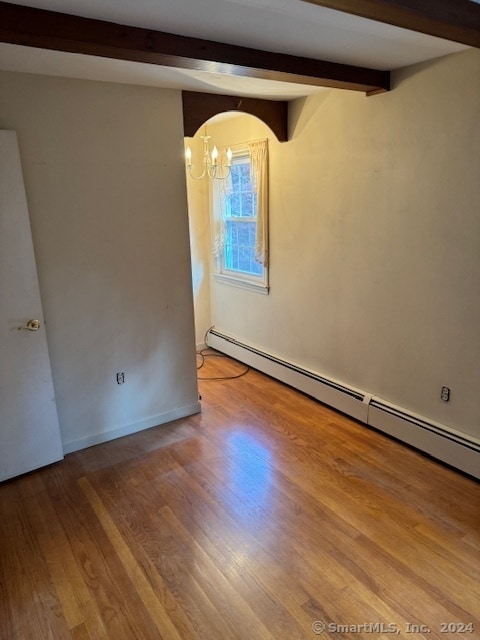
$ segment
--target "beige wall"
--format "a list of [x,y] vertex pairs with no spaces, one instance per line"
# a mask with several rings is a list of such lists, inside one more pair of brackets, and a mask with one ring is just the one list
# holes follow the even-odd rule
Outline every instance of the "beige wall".
[[[187,184],[193,187],[187,189],[191,248],[192,275],[195,317],[196,348],[200,351],[204,346],[205,333],[210,326],[211,311],[210,300],[210,238],[209,185],[207,180],[194,180],[187,170],[186,177]],[[198,177],[202,172],[201,162],[203,150],[203,145],[200,136],[203,132],[203,128],[194,138],[185,138],[185,149],[190,146],[196,166],[192,170],[193,175]]]
[[[270,231],[271,243],[270,296],[264,296],[211,281],[211,318],[207,324],[271,353],[369,392],[418,414],[480,437],[480,330],[480,51],[472,50],[395,72],[393,92],[369,98],[357,93],[333,90],[291,103],[290,142],[281,144],[270,138]],[[209,127],[218,144],[230,144],[264,136],[267,129],[245,116],[242,123],[237,119]],[[442,384],[452,389],[451,403],[442,403],[439,397]]]
[[[183,166],[183,136],[180,93],[176,91],[12,73],[0,73],[0,128],[15,130],[18,134],[46,321],[56,395],[63,441],[67,451],[171,419],[198,410],[186,193]],[[126,383],[120,386],[115,381],[116,371],[125,371]]]

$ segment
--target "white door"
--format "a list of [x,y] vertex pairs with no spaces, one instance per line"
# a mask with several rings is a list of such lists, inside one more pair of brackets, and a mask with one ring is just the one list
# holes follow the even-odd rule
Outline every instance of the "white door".
[[62,459],[63,454],[49,358],[28,212],[16,133],[11,131],[0,131],[0,481],[10,478]]

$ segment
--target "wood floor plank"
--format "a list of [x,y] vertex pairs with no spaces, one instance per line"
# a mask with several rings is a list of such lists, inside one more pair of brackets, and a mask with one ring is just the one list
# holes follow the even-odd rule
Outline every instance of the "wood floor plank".
[[36,503],[30,505],[32,513],[36,512],[38,520],[44,519],[44,530],[38,533],[38,541],[43,554],[47,562],[49,571],[55,585],[58,596],[66,621],[74,636],[94,637],[99,634],[108,635],[106,630],[97,601],[92,595],[85,582],[70,544],[68,537],[56,512],[45,490]]
[[[479,483],[253,370],[241,378],[200,382],[203,413],[66,456],[64,461],[0,485],[0,640],[275,640],[391,638],[393,634],[406,640],[470,640],[480,636],[480,490]],[[245,368],[223,357],[206,358],[201,376],[220,378]],[[474,626],[452,631],[441,629],[441,622]],[[399,634],[388,633],[389,624],[396,625]],[[326,625],[322,633],[314,633],[320,623]]]
[[[286,461],[285,469],[304,469],[301,477],[309,485],[304,487],[314,495],[318,495],[319,484],[311,481],[316,476],[322,476],[327,485],[322,487],[325,503],[329,505],[343,518],[367,536],[376,532],[384,539],[387,549],[391,548],[393,553],[399,555],[408,553],[415,556],[417,571],[424,567],[427,574],[436,573],[435,580],[441,584],[450,585],[459,584],[459,579],[450,583],[451,573],[455,568],[450,567],[442,573],[442,563],[437,561],[433,566],[425,562],[422,541],[417,537],[417,545],[410,550],[412,531],[421,521],[421,515],[410,507],[409,502],[397,503],[384,494],[384,487],[379,492],[371,481],[366,485],[353,466],[344,465],[340,468],[338,459],[328,465],[341,473],[331,474],[330,469],[324,470],[325,462],[321,452],[310,445],[307,456],[304,451],[305,447],[301,447],[301,457],[292,465],[290,460]],[[473,580],[467,580],[465,586],[469,592],[466,598],[470,600],[471,607],[478,599],[478,581],[476,575]],[[477,513],[475,524],[478,524],[478,506],[474,501],[473,508]],[[399,530],[396,523],[400,518],[405,526]],[[398,443],[386,441],[401,450],[405,449]],[[452,595],[448,585],[446,597]],[[243,411],[248,414],[249,408]],[[406,450],[407,455],[413,452]]]
[[[375,589],[370,588],[374,579],[369,577],[355,561],[351,561],[347,553],[342,557],[333,543],[329,544],[327,539],[321,533],[324,522],[319,522],[317,528],[312,528],[312,521],[305,519],[299,523],[299,512],[293,518],[289,517],[288,509],[279,508],[282,503],[288,506],[288,501],[284,495],[278,496],[278,503],[274,506],[275,516],[269,511],[261,511],[259,520],[256,513],[254,522],[244,514],[250,515],[250,505],[239,495],[231,491],[228,496],[224,491],[223,495],[233,507],[227,512],[235,521],[238,527],[242,527],[242,539],[246,538],[257,529],[259,541],[257,550],[253,546],[249,551],[249,555],[255,554],[255,564],[261,567],[261,575],[273,575],[276,597],[286,605],[293,615],[297,615],[290,605],[301,606],[307,597],[321,592],[336,593],[343,592],[343,597],[347,597],[348,585],[355,581],[356,587],[349,609],[353,614],[360,611],[377,615],[382,611],[384,619],[392,617],[393,612],[379,600],[375,610],[371,610],[370,604],[376,600]],[[300,592],[297,584],[293,591],[287,587],[290,575],[298,576],[297,581],[303,588]],[[211,469],[198,472],[204,483],[207,473],[213,473]],[[275,522],[275,529],[270,532],[268,524],[271,520]],[[276,541],[290,540],[288,547]],[[303,594],[300,601],[295,602],[299,594]],[[266,520],[267,526],[262,526],[261,520]],[[282,593],[278,589],[278,584],[282,584]],[[284,571],[278,571],[279,565]]]
[[198,577],[204,577],[201,581],[208,593],[208,597],[216,603],[218,618],[226,623],[226,631],[222,636],[236,638],[240,637],[237,630],[241,627],[241,634],[246,635],[253,640],[273,640],[273,636],[257,617],[245,601],[224,576],[223,571],[211,560],[207,551],[196,541],[193,535],[182,524],[169,507],[162,507],[162,515],[176,533],[192,551],[192,559],[191,576],[202,574]]
[[[194,475],[187,474],[181,466],[174,473],[170,473],[150,489],[150,496],[156,495],[155,505],[168,504],[170,509],[177,513],[181,513],[187,530],[195,531],[194,548],[200,547],[206,551],[205,557],[207,566],[204,570],[204,575],[212,574],[212,567],[217,566],[229,569],[228,577],[232,580],[232,562],[237,554],[233,545],[223,549],[223,556],[219,554],[220,525],[226,514],[222,510],[214,528],[211,527],[212,513],[207,510],[204,498],[199,489]],[[135,513],[134,518],[142,521],[144,528],[146,521],[151,538],[154,531],[161,530],[163,536],[169,537],[170,533],[166,524],[161,518],[161,512],[165,507],[152,509],[152,500],[147,500],[144,490],[131,492],[131,504],[117,504],[117,511],[124,512],[125,519],[130,520],[128,514]],[[254,571],[248,588],[239,588],[239,596],[249,600],[249,606],[255,608],[259,601],[266,599],[265,594],[259,587],[259,581]],[[273,594],[268,604],[272,614],[267,619],[270,626],[276,627],[280,622],[283,629],[292,622],[285,620],[284,612],[280,611],[277,600]],[[168,542],[165,538],[157,543],[172,556],[179,555],[179,550],[171,544],[167,549]],[[191,566],[190,581],[194,578],[197,571],[203,568],[198,563],[198,552],[195,563]],[[193,552],[186,544],[183,556],[187,556]],[[182,590],[181,599],[186,600],[188,588]],[[226,637],[237,637],[232,629]],[[134,529],[136,523],[129,521],[129,528]],[[176,576],[182,573],[181,568],[176,567]],[[237,615],[234,609],[230,617],[234,619]],[[212,545],[210,535],[215,539],[216,544]],[[298,633],[301,629],[297,626],[294,630]],[[153,549],[149,551],[154,556],[156,551]],[[217,599],[222,603],[222,598],[220,594]],[[241,574],[244,579],[247,572]],[[249,554],[245,550],[244,557]],[[180,538],[175,535],[175,541]],[[195,505],[193,514],[192,504]],[[224,580],[220,575],[219,581]],[[200,512],[204,517],[200,518]],[[290,626],[295,626],[293,622]]]
[[132,586],[121,557],[117,554],[114,546],[87,497],[82,490],[78,479],[72,479],[68,482],[63,481],[57,465],[44,479],[50,497],[54,503],[55,509],[61,521],[83,582],[94,600],[97,610],[96,622],[97,629],[93,628],[90,635],[101,635],[103,627],[105,636],[119,638],[127,640],[138,633],[141,626],[144,639],[154,640],[156,636],[148,611],[139,595]]
[[113,520],[86,477],[79,479],[79,483],[87,497],[117,553],[125,567],[127,574],[135,586],[156,626],[160,633],[164,632],[171,640],[181,640],[181,636],[168,615],[164,604],[169,597],[168,591],[164,586],[156,593],[140,565],[131,552],[114,523]]
[[[69,637],[69,632],[53,581],[48,570],[47,562],[42,553],[38,540],[38,535],[42,530],[42,526],[32,510],[33,497],[29,503],[21,502],[18,498],[18,489],[30,481],[27,477],[15,487],[12,483],[10,487],[14,489],[12,497],[17,505],[16,517],[3,522],[2,531],[5,527],[5,536],[1,536],[0,545],[2,552],[2,564],[6,564],[5,578],[0,581],[5,592],[3,600],[10,605],[9,617],[12,621],[15,637],[36,640],[40,638],[63,639]],[[9,638],[12,632],[7,628],[4,638]]]

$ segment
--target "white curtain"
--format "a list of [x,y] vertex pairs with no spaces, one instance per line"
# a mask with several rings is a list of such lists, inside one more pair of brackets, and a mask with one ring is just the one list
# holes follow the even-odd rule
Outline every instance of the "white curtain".
[[257,228],[255,250],[255,260],[264,266],[268,266],[268,158],[268,140],[264,140],[256,141],[248,144],[250,159],[251,180],[257,194]]
[[[221,260],[225,239],[225,225],[224,221],[225,199],[231,188],[231,180],[229,175],[225,180],[211,180],[211,196],[212,226],[211,230],[212,240],[212,254],[217,261]],[[220,266],[218,262],[217,267]]]

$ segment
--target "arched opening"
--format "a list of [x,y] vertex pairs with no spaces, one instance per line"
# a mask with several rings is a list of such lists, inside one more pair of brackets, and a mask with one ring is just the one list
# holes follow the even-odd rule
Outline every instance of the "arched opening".
[[[197,349],[203,347],[206,333],[211,326],[217,322],[220,310],[234,314],[240,312],[238,300],[238,291],[233,291],[226,280],[218,277],[215,249],[215,235],[212,218],[215,179],[205,178],[198,180],[194,179],[187,170],[186,180],[187,188],[192,268],[195,324]],[[276,136],[268,126],[257,117],[236,111],[231,111],[226,113],[217,114],[203,123],[193,136],[185,138],[185,147],[190,146],[192,153],[192,163],[197,164],[202,161],[203,143],[202,136],[206,132],[211,138],[212,146],[216,145],[220,149],[230,147],[237,151],[258,140],[266,140],[268,145],[274,149],[280,145]],[[201,171],[198,165],[195,169],[195,176]],[[264,285],[263,294],[269,291]]]
[[288,141],[288,101],[277,101],[236,96],[211,94],[196,92],[182,91],[182,103],[184,130],[185,136],[193,136],[204,123],[220,113],[235,112],[252,115],[264,122],[280,142]]

